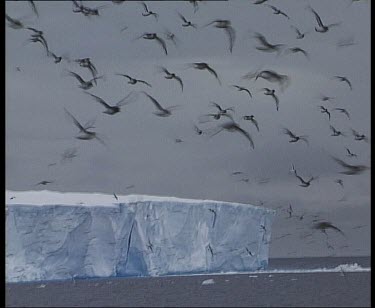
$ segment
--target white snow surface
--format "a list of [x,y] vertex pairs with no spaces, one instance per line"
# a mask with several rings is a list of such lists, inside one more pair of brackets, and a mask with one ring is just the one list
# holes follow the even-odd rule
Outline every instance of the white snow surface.
[[272,222],[276,211],[252,205],[208,200],[198,200],[140,195],[117,195],[118,201],[113,195],[86,193],[65,193],[46,191],[6,191],[6,282],[13,282],[98,277],[182,275],[253,271],[267,267]]

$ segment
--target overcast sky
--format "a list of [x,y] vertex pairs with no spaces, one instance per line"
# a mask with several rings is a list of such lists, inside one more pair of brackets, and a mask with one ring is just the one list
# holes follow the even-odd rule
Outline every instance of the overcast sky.
[[[274,5],[290,16],[290,20],[274,13],[271,8],[264,5],[254,5],[253,1],[201,2],[195,14],[192,3],[179,1],[147,1],[149,9],[158,13],[160,18],[142,16],[143,8],[140,2],[107,3],[98,16],[87,17],[73,11],[72,1],[35,1],[40,17],[34,15],[28,2],[6,2],[6,12],[10,17],[22,20],[25,25],[42,30],[52,52],[74,59],[89,57],[104,80],[88,91],[113,105],[132,91],[145,91],[157,99],[163,107],[178,105],[170,117],[156,117],[154,105],[141,93],[135,102],[123,107],[121,112],[113,116],[102,113],[104,108],[78,87],[78,81],[66,73],[69,69],[89,80],[90,72],[76,63],[64,61],[56,65],[40,44],[27,43],[32,31],[6,27],[6,188],[12,190],[37,190],[46,189],[60,191],[146,194],[250,203],[277,209],[280,213],[273,226],[273,238],[289,233],[293,234],[271,243],[271,256],[347,255],[368,255],[370,251],[370,172],[352,176],[340,174],[343,169],[329,157],[333,155],[349,163],[370,165],[370,143],[355,140],[350,128],[370,136],[370,2],[332,1],[283,1],[269,0],[269,4]],[[224,131],[212,137],[208,137],[223,120],[199,123],[200,115],[216,112],[210,101],[225,107],[234,107],[234,118],[253,138],[256,149],[251,149],[247,140],[241,134]],[[315,242],[307,244],[311,238],[300,238],[310,232],[314,214],[330,221],[347,234],[347,240],[330,231],[328,241],[336,250],[327,249],[325,234],[314,231]],[[104,146],[95,140],[85,141],[76,139],[78,130],[64,112],[65,107],[82,123],[95,119],[95,130],[108,146]],[[303,54],[265,53],[254,48],[259,44],[254,37],[254,31],[263,34],[270,43],[302,48],[308,52],[309,60]],[[278,85],[262,79],[254,80],[242,79],[245,74],[261,69],[269,69],[290,77],[291,84],[282,92]],[[178,39],[177,47],[167,40],[168,56],[156,42],[137,38],[145,32],[155,32],[163,38],[165,28],[174,33]],[[229,52],[228,40],[223,30],[205,24],[217,19],[229,19],[236,32],[233,53]],[[325,33],[315,33],[316,21],[308,5],[318,12],[324,24],[342,22]],[[222,86],[208,72],[190,68],[188,63],[206,62],[219,74]],[[308,135],[309,146],[303,142],[289,143],[289,137],[281,132],[284,126],[299,135]],[[176,80],[167,80],[157,67],[162,65],[182,78],[184,85],[183,94]],[[307,188],[300,187],[298,179],[289,172],[292,163],[303,178],[318,176]],[[272,99],[260,90],[265,87],[275,89],[280,101],[280,108],[278,112]],[[77,148],[77,156],[70,162],[61,163],[61,155],[69,148]],[[141,84],[131,85],[117,72],[150,82],[152,88]],[[183,27],[177,11],[197,25],[197,29]],[[243,115],[252,115],[258,120],[260,132],[248,121],[241,120]],[[286,219],[289,202],[296,215],[306,214],[303,219],[296,218]],[[338,40],[354,38],[355,45],[337,48]],[[344,83],[331,78],[336,75],[349,77],[353,91]],[[233,84],[247,87],[253,95],[251,100],[248,95],[233,88]],[[307,33],[304,39],[298,40],[291,24]],[[346,136],[332,137],[330,125],[344,132]],[[318,108],[325,105],[331,112],[331,122]],[[105,1],[83,1],[89,7],[104,5]],[[194,132],[194,123],[209,133],[199,136]],[[346,108],[350,114],[350,120],[343,114],[332,108]],[[332,102],[321,102],[320,95],[336,97]],[[347,157],[346,147],[357,154],[357,158]],[[34,185],[43,180],[54,181],[46,186]],[[334,182],[342,178],[344,189]],[[269,179],[269,183],[259,184],[260,179]],[[231,175],[236,171],[243,171],[241,175]],[[184,142],[175,143],[177,137]]]

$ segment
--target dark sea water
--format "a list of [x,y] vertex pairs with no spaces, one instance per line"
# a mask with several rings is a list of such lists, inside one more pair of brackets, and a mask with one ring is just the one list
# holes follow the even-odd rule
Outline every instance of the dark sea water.
[[[133,307],[138,306],[149,307],[164,306],[197,307],[201,306],[222,307],[299,307],[303,306],[346,307],[371,307],[371,272],[330,272],[308,273],[267,273],[185,276],[178,276],[143,278],[114,278],[24,283],[11,283],[6,285],[6,307]],[[270,259],[268,270],[294,270],[298,269],[303,270],[322,268],[334,268],[340,265],[356,263],[364,268],[372,267],[370,257],[329,257],[325,258],[294,258]],[[214,279],[207,284],[201,283],[210,279]]]

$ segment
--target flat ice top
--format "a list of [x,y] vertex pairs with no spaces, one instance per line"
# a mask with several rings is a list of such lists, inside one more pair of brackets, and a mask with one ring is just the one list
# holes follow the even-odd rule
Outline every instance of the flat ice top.
[[127,203],[145,201],[165,201],[172,202],[193,203],[198,204],[210,202],[211,203],[229,204],[233,206],[244,206],[266,211],[267,212],[274,212],[274,210],[248,204],[226,202],[210,200],[188,199],[174,197],[164,196],[136,195],[116,195],[118,199],[117,201],[113,194],[91,193],[58,192],[45,190],[41,191],[14,191],[6,190],[6,205],[36,205],[40,206],[45,205],[67,205],[102,206],[116,206],[120,203]]

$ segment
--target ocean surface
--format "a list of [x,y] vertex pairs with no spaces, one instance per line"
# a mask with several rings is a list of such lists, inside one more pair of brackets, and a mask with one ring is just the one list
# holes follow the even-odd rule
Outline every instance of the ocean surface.
[[[371,307],[371,301],[371,257],[324,257],[320,258],[288,258],[270,259],[266,273],[252,273],[209,275],[157,277],[137,278],[108,278],[45,282],[19,283],[6,283],[6,307],[130,307],[141,306],[145,307],[170,306],[196,307],[201,306],[221,307],[225,306],[234,307],[299,307],[303,306],[346,307]],[[336,271],[339,266],[343,267],[343,271]],[[352,264],[358,264],[350,270]]]

